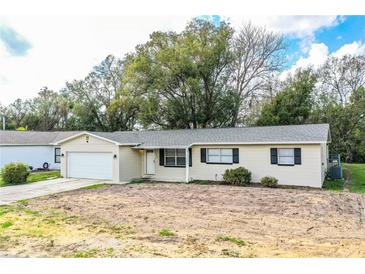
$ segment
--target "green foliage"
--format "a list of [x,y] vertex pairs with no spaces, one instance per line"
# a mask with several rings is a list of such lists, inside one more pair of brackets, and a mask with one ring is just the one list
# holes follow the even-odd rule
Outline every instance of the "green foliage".
[[353,92],[348,103],[344,105],[336,103],[330,100],[323,99],[318,106],[317,104],[312,114],[311,122],[316,123],[322,122],[329,123],[331,127],[331,135],[332,141],[330,145],[331,151],[341,154],[343,160],[350,162],[356,161],[361,162],[365,161],[365,88],[360,88]]
[[229,257],[237,258],[241,257],[240,256],[239,252],[234,250],[228,249],[222,249],[222,255]]
[[324,189],[334,191],[342,191],[344,186],[344,181],[345,180],[341,179],[336,180],[326,179],[323,184],[322,187]]
[[1,228],[5,229],[13,225],[13,222],[9,221],[7,221],[1,224],[0,225]]
[[220,236],[216,239],[219,241],[227,241],[237,244],[239,246],[245,246],[246,244],[247,243],[243,240],[239,238],[230,236]]
[[243,186],[248,185],[251,181],[251,172],[245,168],[243,167],[237,167],[239,168],[231,169],[227,169],[224,174],[223,177],[224,181],[232,185]]
[[351,183],[349,187],[350,192],[354,192],[358,193],[365,194],[365,164],[344,164],[344,167],[350,171],[351,177]]
[[1,172],[1,175],[4,182],[6,184],[12,185],[25,183],[27,180],[27,178],[30,173],[28,170],[28,166],[26,164],[20,163],[10,163],[6,165],[5,165]]
[[317,79],[311,70],[306,70],[297,72],[293,79],[289,79],[289,83],[285,89],[277,94],[272,101],[264,105],[260,115],[256,123],[260,126],[275,125],[285,125],[302,124],[306,122],[310,116],[313,103],[312,94]]
[[278,179],[277,179],[274,177],[266,176],[261,179],[261,183],[263,186],[270,187],[274,188],[277,187],[278,183]]
[[27,182],[30,183],[46,180],[52,179],[59,178],[61,177],[60,172],[59,170],[56,170],[52,171],[47,171],[31,172],[27,179]]
[[96,189],[101,188],[107,186],[106,184],[93,184],[95,185],[85,186],[87,187],[82,187],[82,189]]
[[89,249],[91,250],[81,251],[76,251],[73,256],[75,258],[91,258],[96,257],[97,253],[101,250],[95,249]]
[[164,228],[159,231],[159,235],[162,236],[166,237],[175,236],[175,233],[169,229],[165,228]]
[[134,90],[145,93],[147,100],[143,102],[140,118],[144,126],[155,125],[170,128],[181,128],[219,126],[229,120],[229,113],[234,103],[234,97],[226,84],[229,72],[226,68],[231,61],[230,43],[233,33],[233,29],[223,22],[218,27],[208,21],[196,19],[190,22],[182,33],[169,32],[154,32],[147,43],[138,47],[135,54],[128,56],[126,64],[126,72],[125,82]]

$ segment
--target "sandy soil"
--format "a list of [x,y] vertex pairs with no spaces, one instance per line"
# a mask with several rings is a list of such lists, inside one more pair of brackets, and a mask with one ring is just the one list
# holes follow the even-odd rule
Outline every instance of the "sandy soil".
[[[254,187],[236,187],[217,185],[151,184],[145,184],[108,186],[97,189],[84,189],[31,200],[25,208],[42,213],[42,221],[56,219],[57,226],[37,236],[19,233],[15,237],[9,229],[2,236],[8,240],[0,248],[4,254],[11,256],[52,257],[199,257],[365,257],[365,196],[349,193],[337,193],[317,190],[273,189]],[[219,240],[221,236],[229,236],[245,241],[245,245],[239,245],[235,242]],[[159,235],[160,230],[165,228],[176,234],[168,237]],[[40,217],[35,216],[30,221],[34,222]],[[35,226],[40,226],[39,221]],[[16,239],[18,244],[13,244]]]

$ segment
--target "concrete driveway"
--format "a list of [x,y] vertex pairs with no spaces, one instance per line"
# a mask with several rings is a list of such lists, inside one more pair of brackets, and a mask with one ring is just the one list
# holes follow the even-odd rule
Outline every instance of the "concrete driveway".
[[0,187],[0,204],[8,204],[19,200],[28,199],[41,196],[63,192],[80,188],[100,183],[105,182],[100,180],[78,179],[72,179],[58,178],[60,179],[49,180],[27,184],[14,186]]

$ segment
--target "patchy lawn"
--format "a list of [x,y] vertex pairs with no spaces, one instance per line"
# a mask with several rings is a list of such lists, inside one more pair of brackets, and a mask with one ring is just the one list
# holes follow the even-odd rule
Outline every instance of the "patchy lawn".
[[[58,170],[54,170],[52,171],[37,171],[33,172],[28,176],[27,181],[26,183],[30,183],[52,179],[60,178],[60,171]],[[2,180],[1,173],[0,175],[0,187],[7,186],[9,186]]]
[[361,164],[344,164],[344,167],[350,171],[350,175],[351,183],[349,186],[349,190],[352,192],[361,193],[361,194],[365,194],[365,164],[363,163]]
[[15,205],[0,207],[0,253],[5,256],[34,257],[221,257],[365,257],[365,218],[364,214],[365,196],[351,193],[339,193],[320,190],[274,189],[251,187],[237,187],[220,185],[166,184],[143,183],[130,185],[109,185],[97,188],[83,189],[21,202]]

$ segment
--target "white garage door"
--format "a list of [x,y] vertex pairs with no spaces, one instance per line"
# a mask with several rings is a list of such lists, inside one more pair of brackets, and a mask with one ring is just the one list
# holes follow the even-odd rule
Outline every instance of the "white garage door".
[[67,161],[68,177],[73,178],[101,179],[112,179],[113,167],[112,162],[113,158],[112,153],[105,153],[73,152],[69,152],[67,157]]

